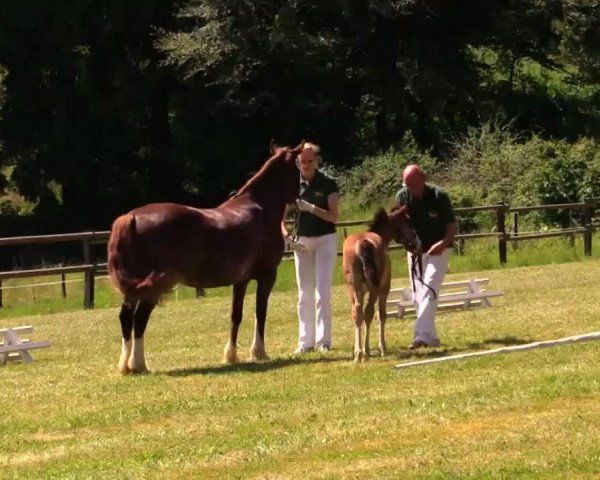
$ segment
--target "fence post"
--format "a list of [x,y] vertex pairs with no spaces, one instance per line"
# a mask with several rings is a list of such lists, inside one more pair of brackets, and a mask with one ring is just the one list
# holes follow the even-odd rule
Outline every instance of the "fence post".
[[594,209],[594,202],[591,200],[585,200],[586,205],[584,208],[584,225],[585,229],[584,236],[584,256],[591,256],[592,252],[592,234],[593,232],[592,221]]
[[[84,309],[90,309],[94,307],[94,283],[95,279],[94,270],[92,269],[84,272]],[[83,240],[83,250],[84,264],[93,264],[91,244],[90,238]]]
[[507,209],[507,205],[503,204],[496,209],[497,216],[497,230],[499,234],[498,244],[499,252],[499,260],[501,264],[505,264],[507,261],[507,246],[506,235],[505,216]]
[[[66,275],[65,273],[61,273],[60,275],[61,279],[61,293],[63,298],[66,298],[67,294],[66,289]],[[60,267],[64,267],[64,263],[60,263]]]
[[512,222],[512,235],[514,238],[512,244],[514,250],[518,250],[518,241],[516,238],[519,234],[519,224],[518,226],[519,213],[515,211],[514,213],[513,211]]
[[[576,226],[575,222],[573,218],[573,210],[569,208],[569,228],[572,229]],[[569,236],[569,245],[574,247],[575,243],[575,233],[571,232]]]
[[[464,239],[460,238],[457,241],[457,252],[460,257],[464,254]],[[460,218],[457,218],[457,235],[460,235]]]

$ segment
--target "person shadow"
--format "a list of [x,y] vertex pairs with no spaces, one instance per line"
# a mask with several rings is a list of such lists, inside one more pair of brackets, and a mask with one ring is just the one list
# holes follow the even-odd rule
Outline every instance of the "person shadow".
[[481,342],[472,342],[462,346],[450,346],[442,344],[440,347],[420,349],[421,350],[409,350],[405,349],[400,351],[397,356],[398,359],[412,359],[416,360],[421,359],[436,358],[458,354],[465,352],[469,352],[489,349],[490,346],[497,347],[521,345],[528,343],[535,342],[535,339],[523,339],[512,336],[505,336],[498,338],[489,338]]
[[349,357],[331,356],[316,356],[292,355],[294,356],[282,357],[273,359],[266,362],[252,362],[232,364],[211,365],[199,367],[180,368],[164,371],[157,371],[156,374],[174,377],[181,377],[197,375],[228,375],[234,373],[244,372],[251,373],[260,373],[292,366],[315,363],[326,364],[336,362],[348,361]]

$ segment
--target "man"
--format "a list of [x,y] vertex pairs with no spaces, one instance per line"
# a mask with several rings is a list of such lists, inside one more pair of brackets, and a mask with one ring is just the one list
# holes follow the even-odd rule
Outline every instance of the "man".
[[[413,297],[417,310],[417,317],[413,342],[409,345],[409,349],[440,346],[434,320],[439,292],[449,265],[450,248],[457,231],[457,226],[449,196],[441,188],[426,183],[426,175],[419,165],[411,164],[406,167],[403,173],[403,188],[396,194],[396,200],[399,205],[406,205],[411,222],[417,232],[422,243],[423,253],[422,262],[423,266],[422,279],[411,276],[414,293]],[[412,263],[412,255],[408,253],[409,270]]]

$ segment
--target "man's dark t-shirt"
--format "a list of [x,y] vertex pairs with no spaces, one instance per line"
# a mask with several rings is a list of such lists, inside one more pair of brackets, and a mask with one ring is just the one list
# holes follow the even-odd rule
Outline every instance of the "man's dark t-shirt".
[[412,226],[417,232],[422,243],[424,251],[428,250],[431,246],[444,238],[447,224],[454,223],[456,220],[448,194],[437,186],[426,184],[422,198],[418,200],[411,195],[405,186],[396,194],[396,200],[399,205],[406,205]]

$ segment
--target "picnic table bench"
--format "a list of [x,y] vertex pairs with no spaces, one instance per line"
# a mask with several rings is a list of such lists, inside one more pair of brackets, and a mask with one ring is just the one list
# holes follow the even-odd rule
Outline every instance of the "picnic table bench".
[[29,338],[21,338],[20,335],[33,333],[33,326],[19,326],[21,327],[3,328],[0,329],[0,364],[5,365],[8,361],[21,360],[27,363],[33,362],[33,358],[29,352],[31,350],[48,347],[52,344],[47,341],[32,342]]
[[[438,302],[438,310],[465,309],[476,306],[481,306],[488,308],[492,306],[489,299],[495,297],[503,296],[504,292],[500,290],[487,290],[481,287],[489,283],[489,278],[477,278],[460,281],[449,282],[442,284]],[[415,314],[415,306],[412,300],[412,289],[409,287],[391,289],[386,303],[388,316],[393,316],[399,318],[403,318],[406,314]],[[454,290],[447,293],[442,293],[443,290]]]

